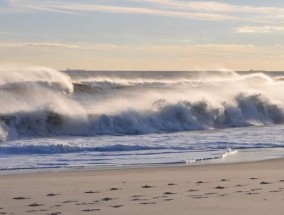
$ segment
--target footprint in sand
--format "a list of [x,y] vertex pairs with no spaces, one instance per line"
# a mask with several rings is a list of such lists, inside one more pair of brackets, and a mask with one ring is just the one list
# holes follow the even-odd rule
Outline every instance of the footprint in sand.
[[96,203],[91,202],[93,203],[88,203],[84,202],[82,203],[78,203],[75,205],[92,205]]
[[81,211],[86,212],[99,211],[101,211],[101,209],[84,209]]
[[145,185],[141,187],[145,189],[146,188],[147,189],[148,188],[152,188],[154,187],[149,185]]
[[203,195],[213,195],[218,194],[216,192],[212,192],[210,193],[206,193]]
[[141,198],[142,197],[146,196],[144,195],[134,195],[130,197],[132,198],[131,201],[145,201],[149,199]]
[[115,208],[119,208],[125,206],[123,205],[114,205],[109,207]]
[[207,183],[209,182],[200,181],[197,181],[196,184],[200,184]]
[[221,197],[228,196],[230,194],[220,194],[222,195],[218,195]]
[[36,210],[29,210],[25,212],[29,213],[33,213],[38,211]]
[[84,202],[82,203],[76,203],[76,205],[86,205],[88,204]]
[[261,193],[256,192],[249,192],[245,194],[250,195],[257,195]]
[[165,192],[164,195],[173,195],[177,193],[169,192]]
[[251,191],[255,191],[262,190],[262,188],[253,188],[255,189],[251,189]]
[[131,197],[135,198],[142,197],[146,195],[134,195]]
[[101,200],[103,201],[109,201],[114,200],[112,199],[114,198],[106,197]]
[[145,198],[135,198],[130,201],[147,201],[149,199]]
[[215,187],[215,189],[224,189],[226,188],[222,186],[219,186]]
[[281,192],[282,192],[282,190],[272,190],[268,192],[274,193]]
[[35,207],[44,206],[44,204],[33,203],[27,206],[31,207]]
[[209,198],[207,196],[199,195],[195,195],[193,196],[189,196],[192,197],[194,199],[198,199]]
[[111,191],[121,190],[121,188],[117,188],[113,187],[115,188],[110,188]]
[[196,192],[201,190],[195,189],[191,189],[186,192]]
[[73,200],[68,200],[61,203],[67,204],[65,203],[74,203],[79,201]]
[[45,196],[51,197],[60,195],[61,194],[50,193]]
[[30,199],[22,196],[18,196],[20,197],[15,197],[12,199],[17,200],[21,200]]
[[48,215],[58,215],[63,213],[60,212],[54,212],[50,214]]
[[174,183],[168,183],[168,186],[173,186],[177,184]]
[[158,196],[151,198],[153,199],[166,198],[169,196],[165,195],[160,195],[162,196]]
[[88,194],[101,193],[98,191],[93,191],[92,190],[88,191],[84,192],[84,193]]
[[262,185],[272,184],[269,182],[264,181],[260,182],[261,186]]
[[132,199],[130,200],[132,201],[140,201],[142,199],[136,198]]
[[251,176],[250,180],[256,180],[260,178],[252,177]]
[[156,204],[156,202],[142,202],[139,204],[143,205]]

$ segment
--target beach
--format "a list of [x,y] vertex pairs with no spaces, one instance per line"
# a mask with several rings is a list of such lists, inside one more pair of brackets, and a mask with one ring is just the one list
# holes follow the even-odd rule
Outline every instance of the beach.
[[104,0],[43,0],[0,0],[0,206],[0,215],[79,215],[83,214],[114,215],[284,215],[284,37],[284,1],[188,0]]
[[151,167],[93,170],[51,171],[45,172],[12,174],[0,176],[0,214],[69,214],[153,214],[240,214],[283,214],[284,206],[284,158],[264,161],[224,164],[195,165],[164,167]]

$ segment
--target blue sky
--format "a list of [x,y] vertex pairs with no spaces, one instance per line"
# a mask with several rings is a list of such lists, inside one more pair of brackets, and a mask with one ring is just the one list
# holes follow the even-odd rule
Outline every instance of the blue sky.
[[19,64],[47,66],[59,69],[72,68],[114,70],[216,70],[221,69],[244,70],[253,69],[284,70],[284,0],[260,1],[256,0],[248,1],[241,0],[217,1],[161,0],[20,0],[0,0],[0,65],[8,65]]

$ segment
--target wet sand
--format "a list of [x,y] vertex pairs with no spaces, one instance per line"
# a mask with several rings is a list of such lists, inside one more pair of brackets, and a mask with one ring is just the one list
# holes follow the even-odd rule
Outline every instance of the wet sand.
[[277,159],[267,161],[244,163],[209,165],[202,165],[179,167],[162,167],[127,169],[78,171],[53,172],[5,175],[0,176],[0,214],[45,214],[54,215],[65,214],[69,215],[86,214],[150,214],[192,214],[196,215],[203,214],[234,214],[249,214],[283,214],[284,208],[284,159]]

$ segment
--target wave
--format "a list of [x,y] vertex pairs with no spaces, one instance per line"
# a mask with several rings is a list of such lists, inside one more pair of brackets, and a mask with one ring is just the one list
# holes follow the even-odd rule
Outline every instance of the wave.
[[171,79],[160,77],[158,79],[144,78],[139,78],[135,79],[131,78],[125,79],[117,78],[111,79],[107,77],[103,77],[89,78],[77,81],[73,83],[75,93],[98,93],[105,90],[136,89],[176,89],[182,89],[208,87],[216,86],[225,84],[236,85],[240,84],[248,86],[262,86],[268,84],[273,84],[275,80],[280,80],[282,79],[273,79],[266,75],[261,73],[256,73],[252,74],[238,76],[237,74],[225,76],[226,75],[220,76],[214,75],[216,76],[208,75],[206,77],[194,76],[190,78],[175,78]]
[[240,94],[235,97],[235,101],[232,104],[224,102],[216,106],[212,105],[209,101],[204,100],[193,103],[188,101],[180,102],[176,104],[161,104],[156,111],[143,112],[139,112],[132,110],[116,115],[102,115],[93,120],[92,125],[92,129],[98,134],[141,134],[163,132],[185,131],[198,130],[217,128],[237,127],[254,125],[275,124],[284,123],[284,109],[283,105],[271,103],[265,96],[257,94],[258,95],[250,95]]
[[[74,87],[74,92],[77,93],[99,93],[103,91],[110,90],[117,90],[146,89],[161,89],[182,88],[193,87],[199,85],[201,85],[201,82],[197,80],[177,79],[179,80],[163,80],[145,79],[131,80],[133,79],[121,80],[119,79],[111,80],[108,78],[95,78],[97,79],[92,79],[88,81],[78,82],[73,83]],[[206,83],[204,83],[204,85],[209,85]]]
[[284,101],[281,93],[284,88],[283,82],[276,81],[267,75],[262,73],[239,75],[233,72],[225,73],[203,73],[191,75],[168,73],[157,77],[150,74],[144,73],[138,77],[90,77],[73,80],[70,76],[52,69],[34,67],[36,68],[12,69],[6,69],[0,68],[0,141],[2,141],[24,137],[45,137],[63,135],[92,136],[99,135],[130,135],[198,130],[284,123]]
[[215,107],[210,101],[203,100],[196,102],[185,101],[174,104],[168,104],[164,101],[156,101],[153,105],[153,110],[143,111],[128,110],[118,114],[110,115],[106,114],[86,115],[70,115],[57,112],[49,107],[45,107],[33,111],[19,112],[8,114],[0,114],[0,119],[1,123],[0,130],[1,139],[4,140],[8,137],[13,138],[24,136],[43,136],[66,135],[80,135],[89,136],[106,134],[113,135],[132,135],[166,132],[201,130],[219,128],[237,127],[257,125],[276,124],[284,123],[284,108],[282,104],[273,103],[266,96],[259,94],[248,95],[243,93],[237,95],[231,104],[225,101]]
[[71,78],[65,74],[57,71],[53,69],[42,67],[30,67],[18,69],[9,69],[0,67],[0,90],[10,90],[15,91],[25,89],[39,85],[39,87],[47,87],[56,90],[64,91],[68,93],[73,93],[73,86]]
[[[11,145],[2,146],[1,148],[1,152],[7,154],[34,154],[32,153],[41,154],[46,154],[63,153],[86,152],[127,152],[137,151],[160,150],[164,150],[169,149],[174,150],[181,149],[180,147],[172,148],[173,147],[158,146],[134,145],[128,145],[118,144],[107,146],[84,146],[74,145],[66,143],[62,144],[58,144],[40,145],[42,144],[34,145]],[[182,150],[188,150],[188,148],[184,149]],[[146,153],[149,154],[149,152]]]

